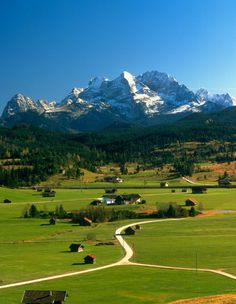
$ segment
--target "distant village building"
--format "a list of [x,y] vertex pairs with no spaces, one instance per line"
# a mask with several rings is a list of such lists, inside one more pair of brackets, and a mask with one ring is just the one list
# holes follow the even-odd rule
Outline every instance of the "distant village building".
[[107,195],[103,195],[101,200],[103,201],[101,202],[107,205],[114,205],[116,202],[117,195],[111,194],[105,194]]
[[195,206],[199,203],[198,202],[197,200],[193,198],[190,198],[185,201],[185,206]]
[[118,183],[122,183],[123,181],[123,179],[119,177],[115,176],[105,176],[104,178],[104,182]]
[[192,187],[192,193],[195,194],[206,194],[207,192],[207,188],[206,187],[196,186],[197,187]]
[[96,256],[92,254],[88,255],[84,258],[84,263],[87,264],[95,264],[96,260]]
[[166,182],[160,182],[160,187],[163,188],[168,187],[170,185]]
[[135,234],[135,230],[131,227],[129,227],[124,230],[125,231],[125,235],[134,235]]
[[68,296],[67,292],[65,291],[59,291],[41,290],[25,290],[22,299],[21,304],[63,304]]
[[105,188],[105,193],[110,194],[114,194],[117,190],[117,188],[113,187],[107,187],[109,188]]
[[50,189],[51,188],[45,188],[43,192],[42,191],[42,196],[45,197],[55,197],[56,192],[55,191]]
[[[136,204],[140,204],[142,203],[140,194],[132,193],[130,194],[121,194],[123,195],[107,194],[103,195],[102,199],[101,200],[104,204],[109,205],[121,205]],[[145,203],[144,200],[143,203]]]
[[72,243],[69,247],[70,251],[73,252],[82,252],[84,250],[84,246],[82,244],[78,244]]

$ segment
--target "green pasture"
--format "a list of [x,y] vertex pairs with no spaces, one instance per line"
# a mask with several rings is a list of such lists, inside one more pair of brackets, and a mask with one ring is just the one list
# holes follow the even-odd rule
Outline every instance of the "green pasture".
[[194,272],[162,270],[150,268],[129,266],[120,266],[113,268],[95,272],[71,277],[13,288],[0,290],[0,297],[1,303],[16,304],[20,303],[20,300],[25,289],[56,290],[67,290],[69,296],[66,303],[71,304],[79,303],[83,304],[92,303],[101,304],[99,303],[121,304],[139,303],[152,304],[167,303],[179,299],[191,298],[226,293],[236,293],[236,288],[235,281],[223,277],[205,273]]
[[[114,231],[132,220],[99,224],[89,227],[74,226],[69,222],[59,220],[55,226],[48,225],[48,219],[27,219],[21,218],[22,210],[30,203],[35,203],[40,210],[54,210],[57,204],[62,204],[67,212],[85,207],[95,198],[101,197],[105,191],[101,189],[56,189],[56,198],[43,198],[40,192],[33,190],[25,190],[0,188],[0,202],[6,198],[13,200],[11,204],[0,204],[0,285],[85,269],[109,264],[118,260],[122,257],[123,251],[117,243],[113,246],[95,246],[95,241],[87,240],[89,232],[95,235],[97,241],[114,241]],[[162,271],[157,269],[132,267],[125,266],[65,279],[46,282],[26,288],[67,289],[69,293],[68,304],[91,302],[100,303],[104,302],[115,303],[164,303],[181,298],[188,298],[219,293],[229,293],[235,291],[235,282],[229,279],[209,274],[183,272],[171,271]],[[234,261],[236,248],[236,214],[219,212],[222,216],[188,219],[181,221],[142,225],[142,230],[137,232],[135,236],[127,238],[135,250],[134,260],[144,263],[179,266],[206,267],[225,270],[235,274],[236,268]],[[192,195],[191,193],[183,193],[179,188],[172,194],[170,188],[160,189],[130,189],[118,189],[118,194],[127,193],[138,193],[147,201],[146,205],[155,207],[159,204],[173,202],[181,204],[189,197],[193,197],[201,202],[205,210],[236,210],[236,189],[209,189],[207,194]],[[0,290],[0,303],[18,304],[24,287]],[[85,244],[85,251],[81,253],[69,253],[68,248],[72,242]],[[83,257],[91,252],[97,256],[97,261],[95,265],[83,265]],[[146,208],[142,204],[129,208]]]
[[220,216],[200,218],[190,218],[178,221],[173,221],[154,223],[143,225],[141,230],[136,232],[135,236],[126,237],[128,241],[135,248],[135,255],[132,260],[142,263],[185,267],[219,269],[236,275],[236,262],[235,258],[236,252],[236,214],[224,214]]
[[[24,208],[27,204],[32,203],[36,204],[39,209],[44,210],[44,208],[53,211],[58,204],[62,204],[67,211],[76,210],[88,206],[93,199],[100,198],[104,193],[104,189],[56,189],[56,197],[52,198],[46,198],[41,196],[41,193],[34,190],[10,189],[1,187],[0,190],[0,211],[2,215],[19,217],[21,215]],[[169,188],[157,189],[150,189],[146,188],[142,189],[134,189],[130,188],[124,189],[118,189],[117,194],[138,193],[145,199],[148,206],[155,206],[162,203],[175,203],[183,205],[187,198],[195,198],[202,205],[205,210],[236,210],[236,189],[220,189],[216,188],[208,189],[206,194],[192,194],[190,188],[188,189],[188,193],[183,193],[181,188],[175,189],[175,193],[170,192],[174,187]],[[1,203],[6,198],[11,200],[12,204],[5,204]]]
[[[168,181],[170,186],[186,186],[189,184],[181,178],[176,178],[170,175],[170,173],[164,170],[158,173],[153,169],[148,169],[150,170],[141,171],[138,173],[133,174],[121,175],[123,182],[121,183],[111,183],[99,181],[104,177],[98,174],[97,175],[99,178],[96,180],[96,174],[93,173],[92,172],[88,178],[89,172],[90,171],[86,171],[87,180],[86,182],[86,177],[82,177],[79,179],[68,179],[61,175],[56,175],[49,178],[48,183],[53,186],[54,185],[66,188],[66,187],[85,188],[110,187],[108,186],[122,187],[153,186],[160,187],[160,182],[164,181]],[[103,170],[104,174],[113,176],[114,172]]]
[[[0,221],[0,278],[1,284],[6,284],[14,282],[69,272],[81,270],[88,268],[102,266],[119,260],[123,254],[122,248],[115,241],[114,232],[122,223],[110,223],[98,224],[92,227],[82,227],[68,223],[60,222],[54,226],[47,225],[48,220],[36,219],[8,219]],[[73,253],[69,252],[69,247],[71,243],[82,243],[85,247],[84,252],[78,253]],[[97,257],[96,265],[83,265],[83,258],[88,254],[95,254]],[[98,242],[104,242],[107,241],[113,241],[116,245],[104,246],[94,246]]]

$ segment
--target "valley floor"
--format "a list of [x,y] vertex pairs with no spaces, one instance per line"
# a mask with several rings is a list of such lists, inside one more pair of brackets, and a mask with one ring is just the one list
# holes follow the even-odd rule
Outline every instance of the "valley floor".
[[[236,292],[236,284],[232,279],[211,273],[201,273],[199,268],[209,268],[236,274],[235,258],[236,218],[235,212],[226,212],[227,210],[236,211],[235,199],[236,189],[210,189],[206,195],[194,195],[203,203],[204,209],[211,211],[214,216],[189,219],[181,221],[173,221],[146,224],[133,236],[125,237],[134,252],[131,262],[136,264],[114,267],[96,272],[85,273],[80,276],[73,276],[0,290],[0,299],[2,303],[18,304],[24,289],[62,289],[66,288],[69,294],[68,303],[86,303],[90,302],[103,303],[105,298],[110,303],[167,303],[177,300],[219,294]],[[1,285],[65,273],[83,271],[92,267],[92,269],[115,263],[122,258],[123,252],[119,246],[114,240],[114,232],[118,226],[127,225],[135,221],[127,221],[98,224],[93,227],[86,227],[74,226],[69,223],[61,222],[54,226],[47,226],[44,219],[26,219],[20,218],[23,207],[32,201],[42,208],[52,209],[61,202],[68,211],[88,205],[92,198],[100,197],[102,190],[58,190],[55,198],[42,198],[33,190],[12,190],[1,188],[1,198],[9,197],[13,200],[10,205],[1,204],[0,234],[1,258]],[[157,204],[173,201],[182,203],[190,194],[181,192],[171,193],[169,189],[140,189],[139,193],[147,200],[147,207],[155,208]],[[85,253],[68,253],[68,246],[76,240],[85,243]],[[89,266],[82,265],[83,257],[90,253],[95,253],[97,257],[97,264]],[[191,267],[194,271],[159,269],[151,265],[162,265],[174,267]],[[94,246],[96,242],[105,240],[111,240],[115,242],[115,246]],[[90,232],[95,233],[96,241],[90,241],[86,238]],[[151,264],[150,268],[140,264]],[[211,210],[225,210],[221,212],[215,212]]]

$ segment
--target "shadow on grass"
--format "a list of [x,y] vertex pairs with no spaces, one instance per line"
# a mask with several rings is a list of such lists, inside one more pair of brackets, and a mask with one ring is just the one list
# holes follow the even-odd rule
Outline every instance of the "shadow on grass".
[[86,265],[86,263],[81,263],[83,262],[79,263],[74,263],[71,265],[75,266],[82,265]]

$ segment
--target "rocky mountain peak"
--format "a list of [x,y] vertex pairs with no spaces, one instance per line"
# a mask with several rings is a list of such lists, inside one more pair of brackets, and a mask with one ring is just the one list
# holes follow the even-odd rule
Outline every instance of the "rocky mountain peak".
[[[11,125],[14,125],[14,119],[17,118],[16,123],[25,119],[24,113],[39,115],[38,124],[43,118],[43,125],[47,125],[46,121],[50,118],[50,127],[55,120],[55,128],[64,129],[90,131],[94,128],[103,128],[116,121],[128,123],[142,123],[144,124],[157,123],[165,116],[165,121],[173,117],[182,117],[194,112],[210,112],[219,110],[236,105],[236,100],[228,94],[215,94],[211,95],[206,89],[200,89],[195,93],[187,88],[184,84],[180,84],[176,79],[166,73],[155,71],[146,72],[136,77],[124,70],[117,78],[110,80],[104,77],[98,77],[92,78],[86,88],[74,88],[60,103],[50,102],[43,100],[39,100],[35,102],[28,97],[21,94],[16,94],[7,104],[2,115],[2,119],[7,125],[11,120]],[[22,115],[22,119],[18,119]]]

